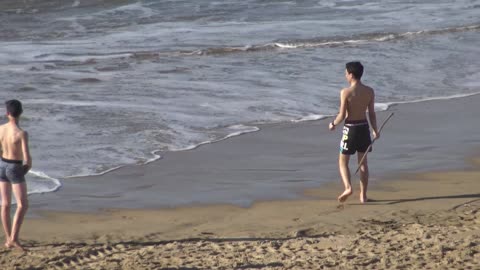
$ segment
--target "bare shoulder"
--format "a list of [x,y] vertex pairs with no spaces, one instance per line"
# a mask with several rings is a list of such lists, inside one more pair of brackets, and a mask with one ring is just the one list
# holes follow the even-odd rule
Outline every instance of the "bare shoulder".
[[21,128],[19,133],[22,139],[27,138],[28,140],[28,132],[22,129]]
[[371,87],[367,85],[362,85],[364,86],[366,90],[372,94],[374,94],[374,89]]
[[341,91],[341,96],[348,96],[349,92],[350,94],[352,90],[351,88],[343,88]]

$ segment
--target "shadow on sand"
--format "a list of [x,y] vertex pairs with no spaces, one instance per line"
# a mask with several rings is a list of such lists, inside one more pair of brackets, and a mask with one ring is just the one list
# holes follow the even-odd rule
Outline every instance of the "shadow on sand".
[[480,193],[476,193],[478,194],[465,194],[459,195],[439,196],[421,197],[417,198],[405,199],[396,199],[382,200],[368,199],[368,201],[366,204],[354,203],[348,204],[351,205],[390,205],[408,202],[423,201],[427,200],[446,199],[474,199],[473,201],[465,202],[468,203],[473,202],[479,200],[478,198],[480,198]]

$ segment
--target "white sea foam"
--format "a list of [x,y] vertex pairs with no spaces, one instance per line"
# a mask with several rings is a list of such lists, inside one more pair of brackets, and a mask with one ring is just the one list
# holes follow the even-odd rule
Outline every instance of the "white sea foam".
[[154,150],[156,151],[152,151],[151,154],[153,157],[149,159],[146,160],[144,164],[148,164],[155,161],[160,160],[162,157],[163,156],[156,154],[161,151],[157,150]]
[[404,104],[418,103],[431,101],[440,100],[448,100],[462,98],[468,97],[476,95],[480,95],[480,92],[475,92],[471,93],[467,93],[446,96],[428,97],[422,98],[406,101],[389,102],[383,103],[377,103],[380,107],[381,108],[386,108],[383,110],[386,110],[393,105]]
[[79,55],[57,54],[51,54],[39,56],[39,58],[37,55],[36,59],[44,61],[74,61],[83,62],[95,60],[103,60],[108,59],[125,58],[132,57],[134,53],[130,53],[118,52],[120,53],[98,54],[89,54],[87,53],[83,55]]
[[323,119],[333,115],[323,115],[312,114],[305,116],[298,119],[290,120],[295,123],[309,121],[315,121]]
[[233,125],[228,127],[228,129],[235,130],[237,130],[232,132],[221,138],[214,140],[210,140],[204,141],[200,143],[191,145],[186,147],[178,148],[172,147],[174,148],[169,149],[169,151],[176,151],[174,152],[182,151],[186,151],[195,149],[202,145],[214,143],[222,141],[226,139],[244,134],[258,131],[261,129],[255,126],[248,126],[240,124],[237,125]]
[[247,126],[239,124],[240,125],[234,125],[229,127],[229,129],[236,130],[238,131],[234,132],[233,132],[227,135],[221,139],[220,140],[216,140],[218,141],[233,137],[248,133],[255,132],[260,130],[260,128],[253,126]]
[[23,99],[22,101],[27,104],[50,104],[67,106],[76,107],[98,107],[109,108],[138,109],[142,109],[146,111],[158,108],[154,105],[144,104],[135,104],[131,102],[118,102],[96,101],[89,101],[67,100],[61,100],[39,99]]
[[[186,151],[195,149],[203,145],[208,144],[219,142],[233,137],[248,133],[255,132],[260,130],[258,127],[239,124],[240,125],[233,125],[226,128],[232,132],[221,138],[214,140],[209,140],[205,141],[185,147],[180,148],[176,148],[173,146],[167,151],[175,152]],[[126,165],[121,165],[107,170],[96,173],[77,174],[66,177],[63,177],[66,179],[83,177],[96,176],[100,176],[118,169],[123,167],[128,164],[124,164]],[[141,163],[144,165],[161,159],[163,157],[157,153],[162,152],[162,150],[155,150],[151,152],[152,158],[150,158]]]
[[[480,95],[480,92],[475,92],[473,93],[469,93],[461,94],[446,96],[432,97],[416,99],[408,101],[389,102],[381,103],[379,102],[375,103],[375,111],[387,111],[392,105],[418,103],[439,100],[448,100],[452,99],[463,98],[476,95]],[[335,116],[333,115],[317,115],[313,114],[297,119],[290,120],[293,122],[315,121],[324,119],[328,117]]]
[[[28,187],[28,194],[44,193],[49,192],[53,192],[57,190],[62,186],[60,180],[57,179],[49,176],[43,172],[39,171],[31,170],[27,173]],[[29,179],[28,175],[32,175],[32,179]]]
[[375,110],[378,111],[384,111],[388,110],[389,106],[390,106],[389,103],[382,103],[376,102],[375,105]]
[[99,14],[114,14],[118,12],[134,12],[136,16],[138,16],[144,18],[150,17],[156,14],[155,11],[141,3],[142,2],[139,2],[135,3],[121,6],[110,10],[104,11],[103,11]]
[[126,165],[119,165],[121,166],[116,166],[112,168],[102,171],[98,173],[94,173],[78,174],[64,177],[65,179],[76,178],[83,177],[96,176],[100,176],[105,174],[116,170],[121,168],[125,166]]
[[300,47],[296,44],[283,43],[277,42],[278,43],[274,43],[274,45],[280,48],[288,49],[292,49]]
[[[0,63],[14,63],[29,62],[29,63],[41,61],[78,61],[82,62],[93,59],[109,59],[125,57],[129,57],[133,54],[122,52],[116,53],[111,51],[103,54],[99,52],[98,48],[94,49],[95,43],[79,40],[72,40],[68,42],[24,42],[2,42],[2,50],[0,53]],[[85,51],[85,54],[79,54],[79,51]]]

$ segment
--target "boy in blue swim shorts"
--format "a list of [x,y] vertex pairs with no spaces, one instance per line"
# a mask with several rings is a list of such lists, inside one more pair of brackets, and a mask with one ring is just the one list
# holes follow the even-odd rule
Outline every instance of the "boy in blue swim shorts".
[[[32,167],[32,159],[30,155],[28,143],[28,133],[19,127],[19,118],[23,111],[21,102],[17,100],[10,100],[5,103],[8,122],[0,126],[0,140],[1,148],[0,171],[0,190],[2,202],[1,211],[1,217],[6,240],[5,247],[10,248],[16,248],[24,252],[25,250],[19,241],[19,234],[22,223],[28,207],[27,188],[24,175]],[[11,197],[12,189],[15,196],[17,204],[17,208],[12,223],[10,219]]]

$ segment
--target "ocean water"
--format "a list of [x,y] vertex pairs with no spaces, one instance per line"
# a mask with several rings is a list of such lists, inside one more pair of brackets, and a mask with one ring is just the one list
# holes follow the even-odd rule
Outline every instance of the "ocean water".
[[37,0],[25,1],[3,0],[0,4],[0,99],[5,100],[15,98],[24,102],[24,114],[20,123],[29,133],[34,166],[28,177],[30,194],[57,190],[64,178],[101,174],[127,164],[143,164],[160,158],[163,151],[179,151],[244,133],[257,131],[260,123],[313,120],[336,114],[339,90],[345,86],[344,63],[359,59],[365,66],[364,82],[375,88],[379,111],[392,104],[439,98],[451,98],[480,92],[479,46],[480,42],[480,0],[444,0],[410,1],[388,0],[366,1],[351,0],[335,1],[228,0],[222,1],[192,0],[125,1],[101,0]]

